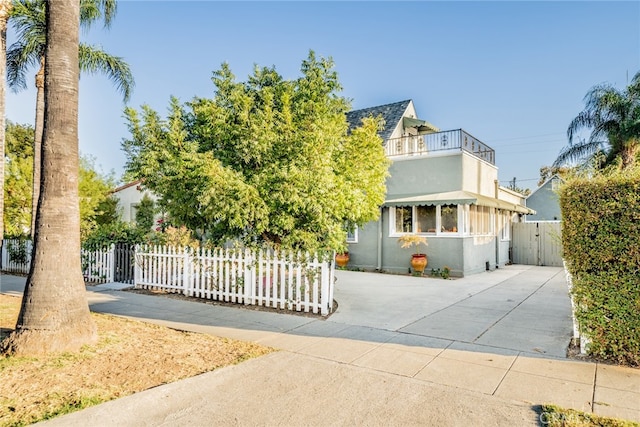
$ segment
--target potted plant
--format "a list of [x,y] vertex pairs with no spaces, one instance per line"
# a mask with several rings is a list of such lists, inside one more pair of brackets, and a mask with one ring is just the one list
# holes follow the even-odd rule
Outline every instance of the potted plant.
[[343,252],[340,252],[336,253],[335,258],[336,265],[340,268],[342,268],[346,267],[350,259],[348,250]]
[[427,257],[425,253],[420,253],[419,250],[420,245],[428,246],[426,237],[413,234],[402,235],[398,240],[398,242],[401,246],[401,248],[408,248],[415,247],[416,252],[412,254],[411,264],[413,271],[422,275],[427,265],[428,261]]

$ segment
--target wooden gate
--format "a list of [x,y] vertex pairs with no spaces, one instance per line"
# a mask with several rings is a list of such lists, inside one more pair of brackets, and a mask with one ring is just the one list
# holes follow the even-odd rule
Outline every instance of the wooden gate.
[[120,243],[115,245],[114,252],[114,282],[127,283],[134,284],[135,245],[134,245]]
[[513,264],[518,264],[544,266],[563,266],[562,257],[561,228],[561,224],[558,220],[551,222],[533,222],[513,223],[512,249]]

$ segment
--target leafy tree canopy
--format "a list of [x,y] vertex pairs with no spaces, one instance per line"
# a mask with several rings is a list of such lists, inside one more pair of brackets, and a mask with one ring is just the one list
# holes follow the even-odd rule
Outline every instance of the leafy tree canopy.
[[33,157],[33,145],[34,129],[28,125],[15,124],[8,121],[6,127],[5,163],[4,176],[4,213],[5,234],[12,237],[23,236],[29,233],[31,222],[31,202]]
[[574,172],[572,168],[560,166],[544,166],[540,168],[540,177],[537,185],[540,186],[548,180],[555,175],[557,175],[562,178],[564,178],[570,175]]
[[141,200],[138,206],[136,211],[135,216],[136,225],[143,231],[147,233],[151,231],[151,229],[154,224],[154,219],[156,212],[155,203],[146,193]]
[[256,68],[246,82],[237,82],[228,65],[224,64],[211,77],[216,89],[213,98],[196,98],[183,105],[171,98],[168,117],[163,119],[147,105],[139,112],[130,108],[125,110],[131,137],[122,143],[128,159],[126,168],[129,176],[144,180],[144,185],[160,197],[159,203],[177,225],[184,225],[204,237],[220,242],[230,239],[240,239],[245,244],[266,243],[277,247],[312,251],[345,249],[345,229],[377,218],[384,196],[388,164],[378,132],[381,122],[378,118],[365,119],[359,128],[349,131],[345,115],[350,103],[338,94],[341,88],[331,59],[318,58],[312,51],[302,63],[301,77],[287,81],[272,68]]
[[[5,234],[12,237],[28,235],[30,231],[32,206],[32,181],[34,128],[29,125],[16,124],[8,122],[6,128],[5,173],[4,197],[5,203],[4,216]],[[81,230],[84,236],[97,225],[111,223],[117,220],[118,216],[116,208],[117,200],[110,194],[115,184],[113,174],[104,174],[98,171],[93,158],[85,157],[80,160],[80,169],[79,190],[80,200]]]
[[81,237],[86,237],[90,231],[96,227],[98,223],[103,224],[112,222],[117,220],[117,213],[114,207],[117,203],[111,194],[112,189],[115,187],[115,180],[112,174],[105,174],[98,172],[95,163],[95,159],[88,157],[80,157],[79,180],[79,186],[81,229]]

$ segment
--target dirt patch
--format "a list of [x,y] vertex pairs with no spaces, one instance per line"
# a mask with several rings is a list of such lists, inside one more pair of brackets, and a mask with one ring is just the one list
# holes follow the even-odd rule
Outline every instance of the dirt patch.
[[[99,340],[96,345],[85,347],[78,353],[32,358],[0,357],[0,426],[27,424],[52,416],[120,397],[226,366],[269,353],[274,349],[235,340],[176,330],[142,322],[101,314],[91,313],[98,328]],[[9,334],[15,326],[22,298],[0,294],[0,339]]]

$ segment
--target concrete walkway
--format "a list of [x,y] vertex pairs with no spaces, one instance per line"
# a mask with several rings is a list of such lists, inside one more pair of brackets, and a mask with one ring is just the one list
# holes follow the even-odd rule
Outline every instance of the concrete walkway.
[[[457,280],[449,280],[339,271],[335,297],[340,307],[331,317],[324,319],[212,305],[120,291],[117,283],[88,288],[91,310],[126,316],[176,328],[256,342],[284,350],[270,355],[113,401],[45,423],[52,425],[341,425],[349,424],[382,425],[538,425],[537,404],[551,403],[595,413],[640,421],[640,370],[565,359],[565,351],[571,335],[570,307],[562,268],[514,266]],[[0,292],[21,294],[25,279],[2,275]]]

